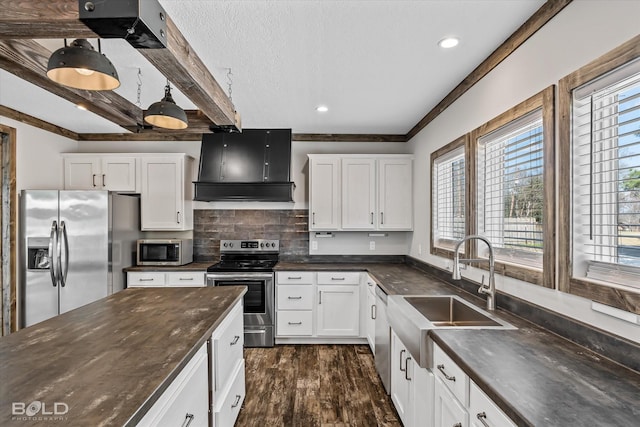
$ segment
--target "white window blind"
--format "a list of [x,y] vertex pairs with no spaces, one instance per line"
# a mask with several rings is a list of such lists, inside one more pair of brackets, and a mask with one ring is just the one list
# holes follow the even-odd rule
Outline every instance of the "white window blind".
[[[544,140],[543,135],[542,110],[540,109],[517,119],[487,135],[482,136],[478,141],[478,191],[478,232],[488,238],[492,243],[498,260],[538,268],[542,268],[544,208],[543,173],[544,168],[543,157]],[[478,245],[480,256],[488,256],[484,245]]]
[[464,147],[460,147],[435,159],[433,164],[432,197],[433,202],[432,211],[433,218],[432,223],[434,228],[433,233],[433,240],[436,247],[448,249],[453,249],[456,242],[464,237],[465,233],[465,154]]
[[640,193],[640,75],[639,62],[635,61],[608,74],[605,79],[599,79],[573,91],[572,128],[572,201],[573,271],[574,277],[585,277],[601,281],[640,288]]

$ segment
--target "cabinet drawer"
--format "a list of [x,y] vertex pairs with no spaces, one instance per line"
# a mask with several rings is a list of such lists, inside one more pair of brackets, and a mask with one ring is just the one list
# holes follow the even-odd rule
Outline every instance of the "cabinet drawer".
[[175,272],[166,272],[166,286],[182,287],[180,286],[189,287],[205,287],[205,272]]
[[237,304],[219,328],[214,331],[213,338],[213,351],[214,357],[213,366],[215,367],[214,380],[216,397],[225,386],[238,362],[243,359],[244,330],[242,304]]
[[305,284],[309,285],[313,284],[314,272],[276,272],[276,284]]
[[488,396],[472,381],[470,381],[469,414],[472,423],[480,424],[482,423],[477,421],[481,419],[487,424],[493,427],[514,427],[516,426]]
[[219,401],[215,401],[215,421],[214,425],[217,427],[229,427],[234,425],[245,397],[245,367],[244,360],[235,367],[232,377],[232,382],[227,394]]
[[454,395],[465,407],[468,406],[468,400],[469,378],[459,366],[438,346],[434,344],[434,373],[447,387]]
[[127,274],[127,287],[159,287],[165,286],[165,274],[160,272],[131,272]]
[[312,336],[313,311],[277,311],[277,336]]
[[209,390],[207,378],[208,374],[206,343],[196,354],[150,409],[137,426],[176,426],[185,425],[190,421],[190,426],[204,427],[208,426],[209,401],[208,396]]
[[288,285],[286,286],[278,286],[277,291],[277,310],[311,310],[313,307],[313,287],[306,285]]
[[344,284],[359,284],[360,282],[361,272],[318,272],[318,284],[322,284],[326,285],[337,284],[343,285]]

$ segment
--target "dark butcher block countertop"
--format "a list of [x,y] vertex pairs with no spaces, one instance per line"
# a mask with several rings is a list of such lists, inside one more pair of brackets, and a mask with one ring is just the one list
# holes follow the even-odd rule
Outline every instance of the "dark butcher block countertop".
[[[0,339],[0,425],[24,425],[105,426],[135,425],[148,410],[225,317],[247,290],[243,287],[202,287],[198,288],[163,288],[129,289],[9,335]],[[63,421],[40,420],[36,421],[12,420],[12,403],[17,402],[28,404],[40,400],[50,412],[55,402],[66,403],[69,408]]]
[[156,271],[160,272],[165,271],[206,271],[208,267],[214,264],[214,262],[193,262],[180,266],[134,266],[128,267],[123,269],[124,272],[143,272]]
[[[553,426],[626,426],[638,425],[640,418],[640,374],[502,310],[497,310],[497,315],[517,327],[517,330],[436,330],[429,332],[432,338],[507,415],[519,425],[544,427]],[[460,290],[422,271],[404,264],[278,263],[275,271],[368,271],[387,294],[456,294],[484,309],[484,300]]]

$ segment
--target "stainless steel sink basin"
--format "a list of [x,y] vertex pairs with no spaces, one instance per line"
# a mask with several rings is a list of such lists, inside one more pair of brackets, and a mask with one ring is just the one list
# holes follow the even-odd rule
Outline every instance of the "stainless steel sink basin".
[[471,306],[452,296],[445,296],[441,297],[433,296],[404,297],[409,304],[410,304],[421,314],[425,317],[436,327],[450,326],[451,327],[468,327],[475,326],[479,327],[488,326],[502,326],[501,324],[479,311],[475,307]]
[[432,343],[428,335],[429,330],[448,329],[517,329],[498,317],[492,312],[488,312],[454,295],[435,296],[431,295],[414,295],[410,296],[390,295],[388,299],[388,318],[391,326],[413,357],[421,367],[432,368]]

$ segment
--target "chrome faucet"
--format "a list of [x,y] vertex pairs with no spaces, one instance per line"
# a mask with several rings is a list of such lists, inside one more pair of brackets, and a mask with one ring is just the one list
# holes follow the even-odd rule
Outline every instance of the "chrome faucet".
[[481,294],[487,294],[487,302],[486,306],[487,310],[491,311],[495,310],[495,294],[494,261],[494,252],[491,242],[485,237],[478,235],[469,235],[457,242],[454,251],[453,267],[452,278],[455,280],[461,280],[460,263],[477,262],[486,262],[487,260],[482,258],[474,259],[459,259],[459,247],[465,242],[469,240],[481,240],[487,244],[489,251],[489,284],[487,287],[484,283],[484,276],[483,274],[481,286],[477,291]]

